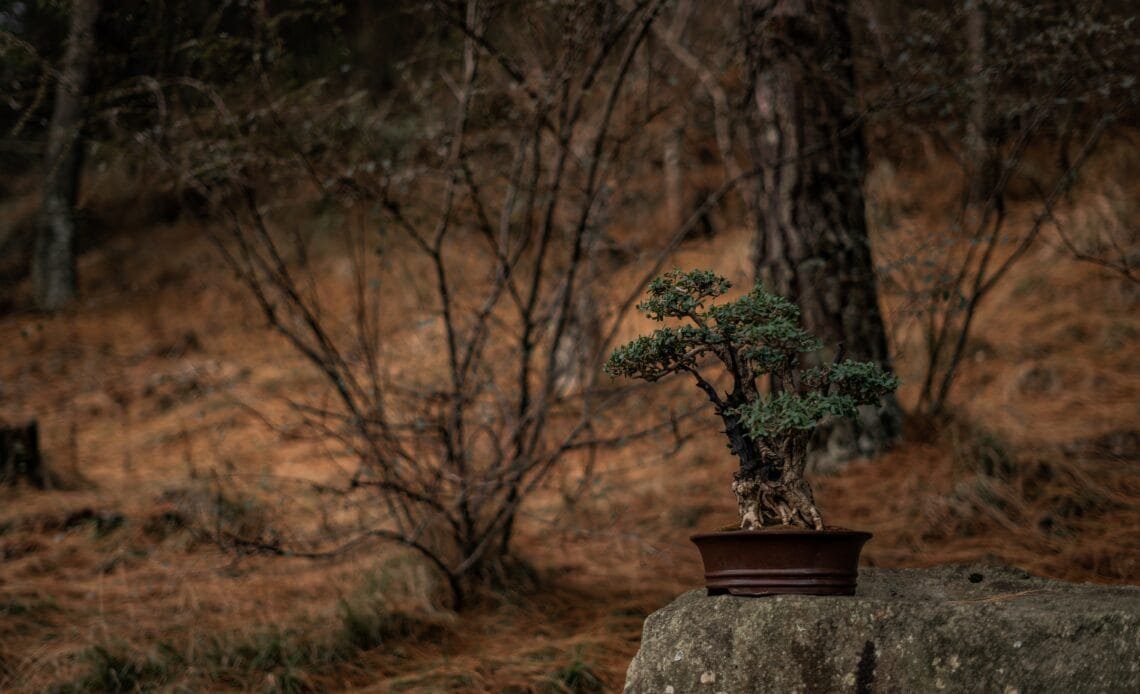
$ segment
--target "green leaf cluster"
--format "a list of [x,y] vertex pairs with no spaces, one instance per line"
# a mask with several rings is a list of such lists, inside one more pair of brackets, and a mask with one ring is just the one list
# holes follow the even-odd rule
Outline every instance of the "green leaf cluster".
[[[782,438],[803,436],[828,416],[853,417],[859,405],[872,404],[898,387],[898,380],[875,364],[850,360],[804,370],[800,368],[801,356],[822,349],[822,342],[801,327],[799,307],[786,299],[767,292],[759,285],[737,300],[712,305],[709,301],[723,296],[732,287],[728,280],[708,270],[681,271],[676,269],[650,282],[647,299],[637,307],[652,320],[676,319],[684,324],[664,327],[615,349],[604,366],[608,375],[655,380],[685,370],[706,384],[698,370],[714,355],[733,377],[736,403],[746,401],[721,413],[741,420],[752,437],[778,444]],[[765,396],[755,385],[756,378],[769,374],[773,376],[773,394]]]
[[649,283],[647,300],[637,305],[638,309],[653,320],[675,319],[688,321],[688,325],[663,327],[616,349],[604,367],[610,375],[655,380],[667,374],[696,367],[699,358],[709,353],[739,357],[753,374],[782,373],[796,366],[799,354],[815,352],[822,347],[822,343],[799,326],[800,313],[797,306],[784,298],[766,292],[758,285],[746,295],[734,301],[706,306],[707,301],[724,295],[732,286],[728,280],[708,270],[682,271],[675,269]]
[[809,432],[827,416],[846,418],[857,416],[857,406],[877,403],[880,398],[898,388],[898,379],[873,363],[846,360],[837,364],[813,369],[803,378],[800,390],[785,390],[768,397],[761,396],[739,407],[733,409],[730,413],[740,417],[753,438],[769,440],[795,435],[799,432]]
[[681,370],[688,365],[694,365],[698,356],[709,348],[714,338],[707,329],[691,326],[661,328],[646,336],[641,336],[614,351],[605,364],[605,371],[612,376],[621,376],[654,381],[665,375]]
[[679,269],[675,269],[651,281],[648,288],[648,298],[636,307],[653,320],[662,321],[668,318],[683,318],[698,315],[703,307],[705,300],[720,297],[732,286],[728,280],[710,271],[696,270],[682,273]]

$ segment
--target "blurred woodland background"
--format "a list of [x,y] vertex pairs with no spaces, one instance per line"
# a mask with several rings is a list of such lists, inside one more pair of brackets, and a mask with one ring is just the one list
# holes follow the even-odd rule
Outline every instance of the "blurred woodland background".
[[812,457],[818,500],[830,523],[875,532],[863,559],[876,567],[994,561],[1069,580],[1132,584],[1140,580],[1140,102],[1140,31],[1133,2],[818,0],[293,0],[0,0],[0,691],[213,690],[616,691],[647,614],[702,578],[688,534],[729,524],[737,511],[729,487],[736,464],[702,395],[686,381],[630,386],[600,373],[608,350],[648,327],[632,310],[650,277],[672,267],[712,269],[745,289],[758,280],[800,304],[806,324],[830,346],[889,367],[903,380],[898,399],[820,434]]

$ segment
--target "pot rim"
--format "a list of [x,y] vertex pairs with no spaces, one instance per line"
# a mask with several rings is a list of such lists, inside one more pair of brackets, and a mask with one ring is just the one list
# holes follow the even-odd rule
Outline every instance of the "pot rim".
[[864,531],[844,529],[832,529],[818,530],[802,528],[774,529],[713,531],[694,534],[690,536],[690,541],[696,542],[700,540],[739,537],[747,537],[751,538],[760,537],[770,538],[781,537],[813,537],[818,538],[833,537],[862,538],[867,541],[873,537],[872,533]]

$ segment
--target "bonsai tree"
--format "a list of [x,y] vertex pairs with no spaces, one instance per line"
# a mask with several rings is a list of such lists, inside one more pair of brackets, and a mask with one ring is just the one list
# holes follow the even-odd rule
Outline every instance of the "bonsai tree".
[[[724,424],[730,448],[740,461],[731,486],[738,500],[741,529],[755,529],[777,525],[824,529],[823,519],[804,476],[807,446],[813,429],[826,417],[854,417],[859,405],[872,404],[897,387],[898,380],[873,363],[844,360],[841,344],[832,364],[803,368],[804,356],[822,349],[822,343],[799,326],[799,307],[784,298],[767,293],[760,285],[736,301],[711,304],[731,287],[730,282],[711,271],[672,271],[650,282],[647,299],[636,308],[655,321],[678,321],[615,349],[604,366],[607,374],[655,381],[679,372],[690,374],[715,407]],[[708,366],[727,372],[727,393],[717,389],[717,377],[706,374]],[[760,379],[768,375],[768,392],[761,391]]]

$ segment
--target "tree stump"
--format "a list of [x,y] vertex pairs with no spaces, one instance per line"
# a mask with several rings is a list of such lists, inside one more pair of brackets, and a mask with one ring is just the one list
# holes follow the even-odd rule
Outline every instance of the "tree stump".
[[0,484],[15,485],[21,480],[25,480],[36,488],[42,489],[45,485],[45,481],[39,447],[37,422],[34,420],[20,426],[7,426],[0,424]]

